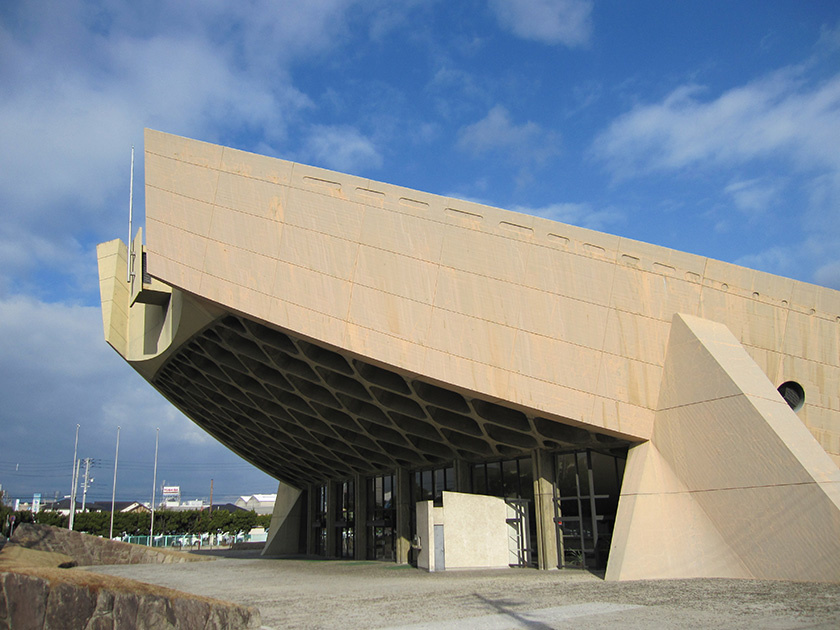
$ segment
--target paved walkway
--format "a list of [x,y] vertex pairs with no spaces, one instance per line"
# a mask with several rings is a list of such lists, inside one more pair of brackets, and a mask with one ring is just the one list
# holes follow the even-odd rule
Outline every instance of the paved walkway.
[[631,629],[670,628],[840,629],[840,585],[736,580],[677,580],[613,583],[582,571],[507,570],[429,573],[392,564],[369,562],[262,559],[253,551],[238,552],[207,552],[220,557],[216,562],[159,565],[129,565],[92,568],[98,572],[119,575],[194,593],[259,607],[265,629],[275,630],[290,628],[382,628],[406,630],[522,629],[535,630],[559,629],[594,630],[616,627]]

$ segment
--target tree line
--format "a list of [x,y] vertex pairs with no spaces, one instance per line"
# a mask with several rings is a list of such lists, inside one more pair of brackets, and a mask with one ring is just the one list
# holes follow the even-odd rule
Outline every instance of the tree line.
[[[269,527],[271,515],[258,515],[253,511],[240,511],[229,512],[222,510],[217,510],[211,513],[205,510],[178,511],[164,510],[157,510],[155,514],[154,535],[187,534],[227,534],[235,536],[240,533],[246,533],[254,527]],[[149,535],[151,523],[151,514],[147,512],[124,513],[118,512],[114,514],[114,537],[121,537],[127,535]],[[94,535],[108,537],[110,530],[111,512],[78,512],[74,518],[74,530]],[[53,511],[42,511],[35,514],[29,511],[12,512],[8,512],[15,515],[15,523],[32,522],[66,528],[68,524],[68,517]]]

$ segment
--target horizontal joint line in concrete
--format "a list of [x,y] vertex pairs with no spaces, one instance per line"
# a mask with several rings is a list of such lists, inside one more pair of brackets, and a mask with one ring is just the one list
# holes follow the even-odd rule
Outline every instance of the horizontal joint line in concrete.
[[803,486],[820,485],[824,483],[838,483],[831,481],[824,482],[812,481],[806,481],[804,482],[795,482],[770,484],[735,486],[716,488],[694,489],[695,490],[688,489],[684,491],[646,492],[639,492],[627,493],[627,496],[649,496],[672,495],[700,494],[704,493],[734,491],[741,491],[745,490]]

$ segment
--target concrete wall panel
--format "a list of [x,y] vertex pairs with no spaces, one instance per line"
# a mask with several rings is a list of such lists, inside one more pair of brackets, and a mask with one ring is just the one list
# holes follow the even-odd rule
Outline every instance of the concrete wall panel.
[[604,335],[603,348],[605,352],[652,364],[660,365],[664,364],[668,333],[671,323],[660,320],[613,309],[609,310]]
[[291,225],[284,225],[280,248],[276,256],[277,260],[299,267],[347,281],[352,279],[356,265],[359,247],[358,243],[347,239],[321,233]]
[[615,266],[610,261],[592,256],[576,255],[566,249],[562,244],[558,243],[558,248],[536,246],[530,251],[526,272],[518,280],[527,286],[573,298],[582,302],[606,307],[610,305],[610,299],[614,278]]
[[432,314],[432,306],[419,304],[409,299],[390,293],[356,284],[353,288],[352,298],[348,320],[352,324],[384,333],[422,346],[427,344]]
[[281,251],[281,237],[284,227],[282,223],[247,213],[216,207],[212,214],[212,220],[208,228],[208,237],[213,240],[255,253],[276,253]]
[[522,307],[524,288],[516,285],[511,285],[500,280],[449,268],[441,267],[438,272],[434,300],[435,307],[471,317],[484,319],[507,326],[515,328],[521,326],[521,319],[524,315]]
[[510,364],[516,372],[531,378],[564,385],[569,388],[594,394],[597,386],[601,354],[584,347],[518,330],[516,337],[516,352],[510,359]]
[[218,170],[204,166],[199,166],[177,159],[161,156],[154,153],[147,153],[145,165],[147,181],[154,182],[153,186],[164,191],[175,192],[184,197],[210,204],[214,203],[220,174]]
[[274,286],[276,262],[272,257],[216,241],[207,240],[204,269],[205,273],[203,283],[208,285],[214,277],[270,296]]
[[697,313],[701,288],[699,284],[661,274],[651,273],[629,266],[621,261],[616,265],[610,305],[613,309],[662,320],[669,320],[674,312]]
[[144,129],[144,136],[145,152],[166,157],[194,165],[215,169],[219,168],[225,148],[217,145],[177,136],[150,129]]
[[[283,298],[288,301],[335,318],[346,320],[349,309],[352,290],[352,283],[346,280],[298,266],[291,265],[282,261],[277,262],[273,261],[273,275],[274,285],[265,293]],[[305,300],[298,298],[303,292],[307,295]]]
[[444,230],[444,240],[441,252],[440,262],[442,266],[486,276],[514,283],[519,282],[525,276],[529,249],[527,244],[489,233],[460,227],[446,226]]
[[168,212],[162,218],[164,223],[184,231],[189,232],[205,237],[209,235],[211,222],[213,214],[213,207],[212,203],[195,199],[154,187],[149,187],[146,193],[146,203],[150,205],[166,207]]
[[434,300],[435,288],[438,272],[437,264],[395,253],[361,245],[353,277],[354,283],[406,298],[422,305],[431,305]]
[[395,210],[366,206],[360,240],[365,245],[405,255],[410,255],[418,259],[435,263],[439,261],[443,238],[443,233],[439,225],[427,216],[428,212],[415,216],[404,212],[405,207],[399,207]]

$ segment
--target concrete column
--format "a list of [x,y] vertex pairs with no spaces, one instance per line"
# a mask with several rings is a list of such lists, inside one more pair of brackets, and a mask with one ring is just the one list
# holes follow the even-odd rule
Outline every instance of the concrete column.
[[316,501],[316,493],[318,486],[314,484],[309,484],[307,495],[307,503],[305,507],[306,515],[305,519],[306,537],[306,554],[310,556],[315,555],[315,542],[313,524]]
[[454,464],[455,480],[455,487],[457,492],[467,493],[471,493],[471,473],[472,467],[470,463],[463,460],[455,460]]
[[534,489],[535,511],[536,520],[538,568],[543,570],[557,568],[559,564],[557,527],[554,518],[554,487],[555,479],[553,454],[540,449],[532,452],[532,466],[534,473]]
[[337,537],[336,522],[338,514],[337,510],[338,494],[338,483],[334,481],[329,481],[326,485],[327,511],[326,514],[326,557],[336,557],[337,541]]
[[398,468],[395,475],[396,495],[396,530],[395,534],[396,540],[396,562],[399,564],[409,564],[410,541],[410,474],[407,468]]
[[262,555],[284,555],[301,553],[301,527],[305,526],[306,516],[306,503],[303,491],[280,481],[277,491],[277,496],[271,520],[269,531],[269,537],[262,551]]
[[367,484],[368,478],[363,475],[356,475],[355,480],[355,503],[354,526],[354,554],[356,560],[364,560],[368,559],[368,533],[367,522],[368,518],[367,491]]

